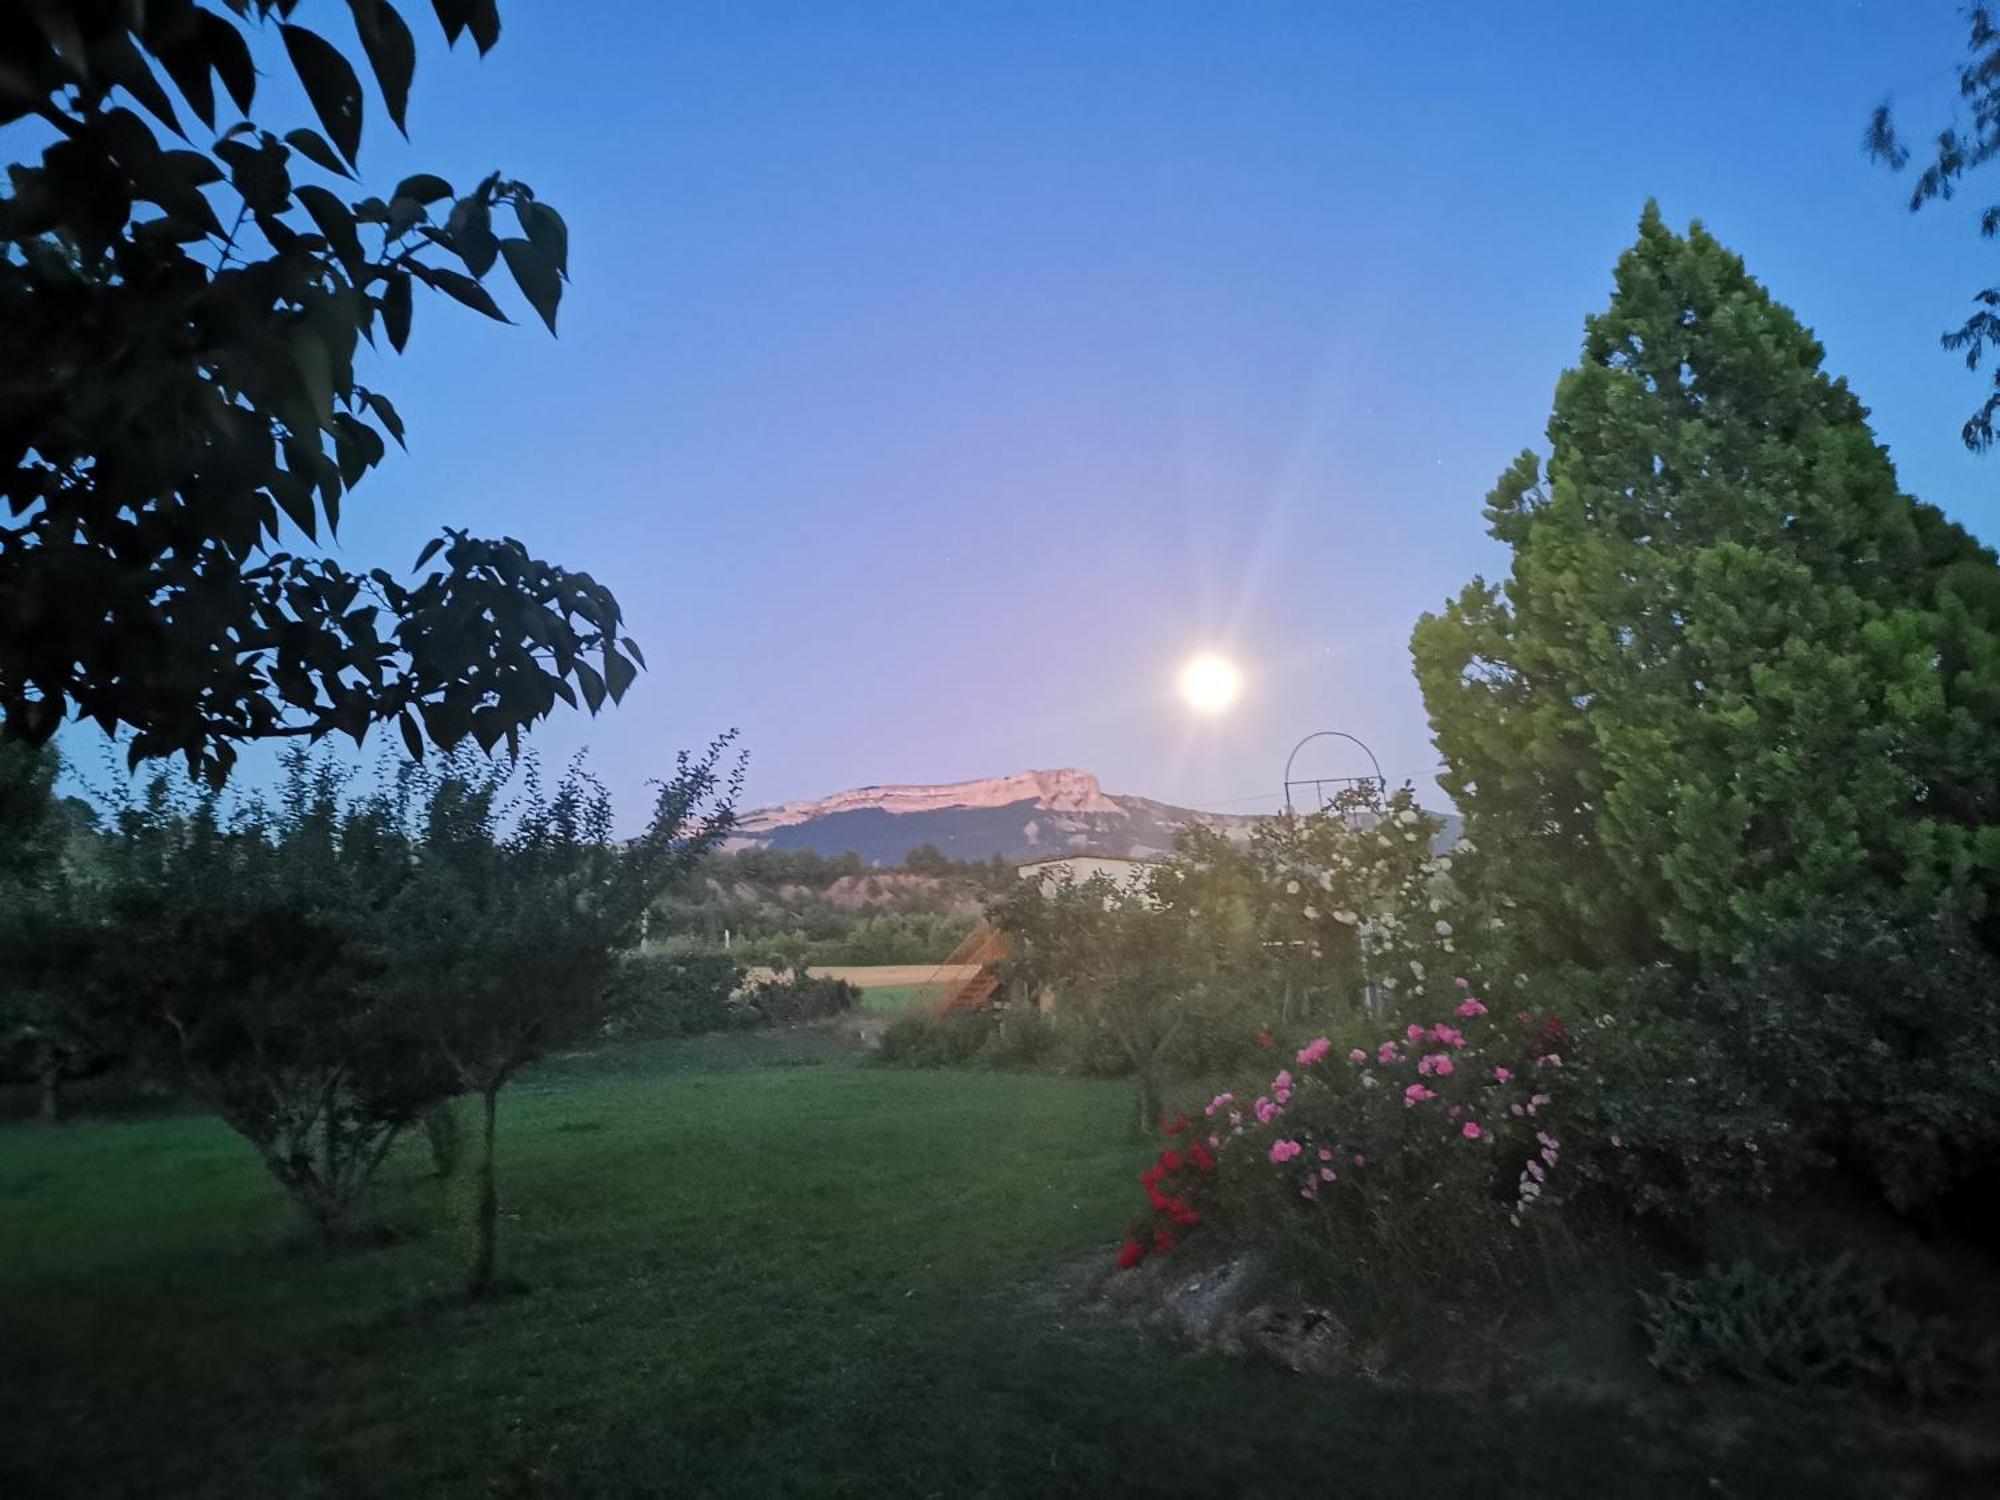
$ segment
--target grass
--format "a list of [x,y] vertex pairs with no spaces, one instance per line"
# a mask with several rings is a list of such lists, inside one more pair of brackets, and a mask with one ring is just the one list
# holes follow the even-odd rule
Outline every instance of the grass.
[[[0,1130],[0,1494],[344,1496],[683,1493],[705,1495],[1387,1494],[1508,1496],[1881,1495],[1911,1476],[1895,1455],[1858,1456],[1842,1425],[1786,1419],[1712,1449],[1609,1405],[1411,1393],[1183,1352],[1077,1305],[1072,1289],[1111,1253],[1143,1149],[1121,1133],[1130,1102],[1125,1085],[1040,1076],[866,1067],[831,1031],[640,1046],[550,1064],[508,1094],[503,1108],[504,1266],[527,1285],[520,1295],[469,1306],[452,1294],[465,1246],[460,1185],[430,1181],[420,1142],[405,1143],[385,1166],[379,1214],[404,1233],[375,1249],[326,1255],[300,1248],[286,1207],[240,1140],[198,1116]],[[1954,1475],[1938,1493],[1981,1493],[1979,1480]]]
[[920,984],[864,988],[861,992],[861,1008],[865,1013],[875,1015],[897,1015],[908,1009],[928,1009],[936,1005],[953,987],[948,985],[924,985]]

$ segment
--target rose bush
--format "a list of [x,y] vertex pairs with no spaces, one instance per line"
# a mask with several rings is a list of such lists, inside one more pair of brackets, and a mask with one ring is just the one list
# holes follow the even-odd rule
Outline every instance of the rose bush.
[[1328,1037],[1314,1038],[1260,1089],[1218,1093],[1196,1119],[1167,1121],[1168,1145],[1141,1178],[1151,1213],[1130,1227],[1118,1263],[1129,1270],[1197,1235],[1218,1256],[1249,1249],[1278,1258],[1289,1271],[1326,1290],[1336,1286],[1469,1291],[1506,1273],[1514,1242],[1551,1214],[1560,1196],[1564,1145],[1560,1111],[1566,1031],[1558,1018],[1532,1013],[1498,1014],[1463,981],[1432,1021],[1411,1021],[1373,1046],[1338,1050]]

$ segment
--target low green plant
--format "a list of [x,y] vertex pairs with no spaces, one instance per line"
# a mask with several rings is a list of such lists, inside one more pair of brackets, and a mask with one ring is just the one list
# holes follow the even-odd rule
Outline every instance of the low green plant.
[[754,984],[742,997],[740,1006],[746,1025],[789,1026],[836,1018],[856,1010],[860,1004],[861,993],[857,986],[836,977],[811,975],[802,965],[784,976]]
[[1815,1397],[1865,1389],[1917,1404],[1935,1401],[1959,1389],[1966,1372],[1947,1321],[1916,1313],[1898,1301],[1888,1280],[1847,1256],[1770,1271],[1746,1262],[1710,1267],[1696,1276],[1666,1275],[1658,1292],[1640,1294],[1653,1365],[1670,1378],[1688,1383],[1725,1375],[1763,1389]]
[[999,1031],[999,1015],[986,1010],[943,1015],[908,1014],[895,1018],[884,1030],[879,1054],[884,1061],[920,1066],[953,1066],[967,1064],[979,1056]]

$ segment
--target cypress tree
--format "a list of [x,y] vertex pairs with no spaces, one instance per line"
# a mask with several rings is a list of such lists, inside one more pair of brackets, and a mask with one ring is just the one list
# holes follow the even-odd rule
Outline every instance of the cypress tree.
[[1999,946],[1993,899],[2000,869],[2000,573],[1992,553],[1933,507],[1906,497],[1856,395],[1822,369],[1823,348],[1699,223],[1679,236],[1649,203],[1635,244],[1619,259],[1610,306],[1587,320],[1582,362],[1558,381],[1545,460],[1523,452],[1488,497],[1485,516],[1513,559],[1504,583],[1477,580],[1414,631],[1413,658],[1451,792],[1465,813],[1474,884],[1499,905],[1521,960],[1624,969],[1665,960],[1703,971],[1745,960],[1765,931],[1859,904],[1898,923],[1943,915],[1969,923],[1989,950]]

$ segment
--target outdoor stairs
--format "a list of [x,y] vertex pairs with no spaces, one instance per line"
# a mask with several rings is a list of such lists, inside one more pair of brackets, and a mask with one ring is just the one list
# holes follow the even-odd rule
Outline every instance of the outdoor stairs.
[[940,967],[938,974],[941,981],[949,983],[949,971],[977,965],[978,971],[953,987],[937,1005],[933,1013],[938,1016],[975,1010],[989,1003],[1000,987],[1000,979],[991,969],[1012,952],[1014,941],[1012,935],[1001,931],[982,917],[972,930]]

